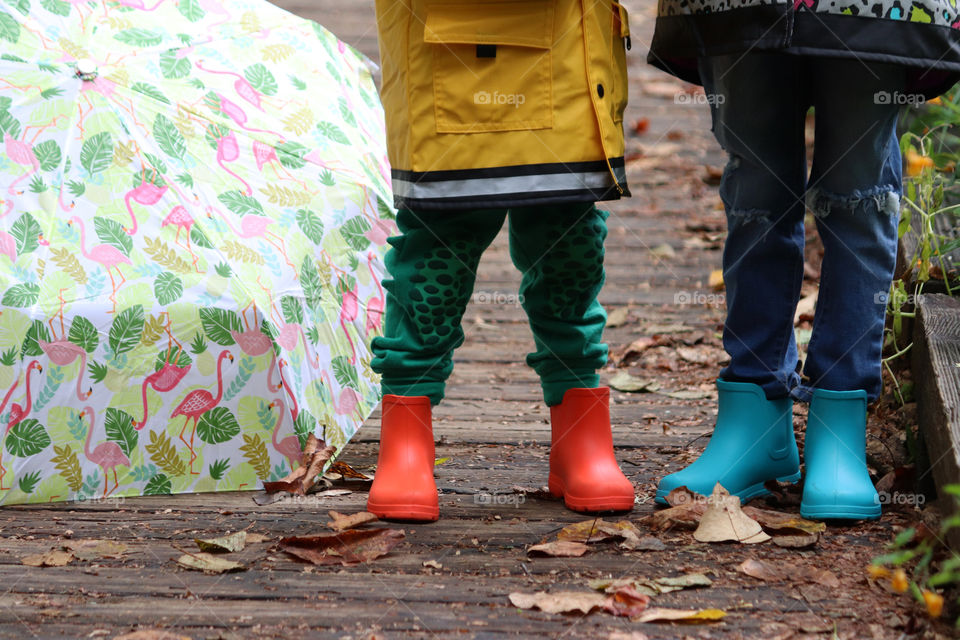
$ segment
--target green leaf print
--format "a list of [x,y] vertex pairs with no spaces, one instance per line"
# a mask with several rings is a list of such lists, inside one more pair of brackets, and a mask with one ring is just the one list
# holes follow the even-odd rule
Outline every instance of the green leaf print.
[[1,304],[8,307],[16,307],[20,308],[32,306],[38,300],[40,292],[39,285],[31,283],[22,283],[10,287],[3,295]]
[[199,247],[213,249],[214,247],[204,231],[200,226],[195,225],[191,228],[190,235],[190,239],[193,244]]
[[349,107],[345,98],[341,96],[338,100],[340,111],[343,118],[344,122],[357,129],[358,124],[354,115]]
[[161,350],[156,359],[154,365],[154,372],[159,371],[165,364],[169,363],[180,368],[184,368],[191,365],[192,361],[189,355],[186,351],[180,351],[177,358],[177,348],[174,348],[169,354],[167,349]]
[[[345,356],[338,356],[332,359],[332,368],[337,382],[343,387],[349,387],[359,391],[360,388],[358,375],[354,366],[349,363],[349,359]],[[329,390],[332,394],[333,389]]]
[[205,444],[218,444],[226,442],[239,435],[241,428],[233,414],[226,407],[215,407],[202,415],[197,426],[197,435]]
[[293,170],[303,168],[306,164],[305,155],[309,152],[309,148],[301,144],[290,141],[275,144],[278,159],[282,166]]
[[88,364],[88,370],[92,378],[95,383],[101,383],[105,379],[108,372],[107,365],[93,361]]
[[143,490],[143,495],[169,495],[172,491],[172,484],[169,478],[164,474],[158,473],[149,480]]
[[35,251],[39,245],[39,237],[42,232],[42,228],[35,218],[29,213],[24,213],[12,226],[10,232],[14,237],[16,241],[18,255],[24,255]]
[[150,84],[143,82],[136,82],[130,87],[132,91],[134,91],[150,97],[164,104],[171,104],[170,100],[156,87]]
[[264,215],[264,209],[257,199],[246,195],[237,189],[219,194],[218,199],[231,211],[241,217],[249,213],[260,215]]
[[129,256],[133,248],[133,241],[130,235],[125,232],[123,226],[118,222],[111,219],[100,217],[94,217],[94,230],[101,243],[107,244],[112,246]]
[[247,80],[256,90],[265,95],[270,96],[276,95],[278,89],[278,85],[274,76],[265,65],[261,63],[257,63],[248,67],[244,71],[244,75]]
[[304,319],[302,306],[300,300],[293,296],[286,295],[281,298],[281,307],[284,319],[288,323],[302,324]]
[[99,344],[99,333],[96,328],[90,320],[81,316],[75,316],[72,321],[67,339],[72,343],[82,348],[88,353],[93,353],[97,348]]
[[64,0],[40,0],[40,5],[46,10],[56,15],[66,17],[70,15],[70,4]]
[[6,0],[7,4],[18,11],[25,16],[29,14],[30,10],[30,0]]
[[185,57],[178,57],[178,49],[171,49],[162,53],[159,57],[159,65],[164,78],[171,79],[180,79],[189,75],[191,71],[191,62]]
[[20,477],[18,481],[19,490],[26,494],[32,494],[41,479],[41,471],[38,470]]
[[197,0],[179,0],[178,5],[178,9],[185,18],[191,22],[198,22],[206,15],[206,11],[202,8]]
[[305,446],[308,437],[315,432],[317,421],[315,417],[306,410],[301,410],[294,423],[294,430],[300,442],[301,449]]
[[53,98],[58,97],[64,94],[63,88],[57,87],[50,87],[40,92],[41,97],[46,100],[49,100]]
[[55,170],[62,161],[62,152],[58,143],[53,140],[46,140],[36,145],[33,149],[41,170],[47,172]]
[[187,149],[186,143],[182,135],[173,122],[169,118],[162,114],[158,114],[154,121],[153,128],[154,136],[161,150],[169,156],[178,159],[182,161],[186,155]]
[[316,245],[321,245],[323,240],[324,228],[321,218],[314,212],[308,209],[299,209],[296,214],[296,219],[299,226],[303,233]]
[[115,357],[130,351],[139,343],[145,320],[143,305],[137,304],[120,312],[114,319],[108,337],[108,343]]
[[92,176],[105,170],[112,164],[114,146],[112,137],[109,132],[101,132],[84,141],[81,150],[80,158],[81,164]]
[[105,429],[106,435],[109,440],[118,444],[123,452],[129,457],[136,448],[138,443],[138,433],[132,423],[134,418],[126,412],[113,408],[107,408],[105,418]]
[[230,459],[220,459],[209,465],[209,473],[212,478],[216,480],[221,480],[230,466]]
[[362,216],[357,216],[348,220],[340,227],[339,232],[348,245],[356,251],[364,251],[369,247],[370,241],[364,234],[370,230],[370,223]]
[[322,297],[323,287],[320,277],[312,256],[308,253],[304,258],[301,268],[301,284],[305,294],[308,307],[313,308],[318,307]]
[[0,364],[7,366],[11,366],[16,364],[17,358],[17,349],[15,345],[8,350],[4,351],[0,355]]
[[38,420],[31,418],[27,418],[15,425],[8,433],[5,440],[5,449],[12,455],[23,458],[38,454],[51,444],[50,437]]
[[115,33],[113,38],[125,44],[138,47],[154,46],[162,43],[162,36],[156,32],[145,28],[131,28]]
[[350,143],[349,139],[339,126],[330,122],[325,121],[319,123],[317,126],[318,130],[326,137],[340,144],[349,145]]
[[40,320],[34,320],[26,334],[21,351],[21,358],[32,356],[40,356],[45,354],[39,345],[38,340],[49,342],[51,338],[49,331],[45,323]]
[[296,76],[290,74],[290,80],[295,89],[301,91],[305,91],[307,88],[307,84],[302,80]]
[[218,344],[225,346],[229,346],[235,343],[230,331],[241,331],[241,320],[239,314],[231,310],[215,308],[199,308],[199,314],[204,331],[209,339]]
[[21,30],[19,23],[11,16],[7,12],[0,11],[0,38],[15,44],[19,41]]
[[0,135],[9,135],[13,138],[18,139],[21,133],[22,129],[20,122],[13,117],[8,111],[2,110],[0,113]]
[[163,305],[167,305],[172,303],[179,299],[183,293],[183,283],[181,279],[175,275],[169,272],[164,272],[157,277],[154,283],[154,293],[159,304]]

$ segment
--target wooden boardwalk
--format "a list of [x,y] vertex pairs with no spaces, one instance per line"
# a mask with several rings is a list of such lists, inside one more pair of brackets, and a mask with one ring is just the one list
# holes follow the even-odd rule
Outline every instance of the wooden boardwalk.
[[[350,513],[365,508],[366,485],[348,483],[349,495],[256,506],[250,493],[144,498],[113,504],[69,504],[3,508],[0,520],[0,638],[109,638],[138,629],[165,629],[190,638],[356,638],[379,637],[750,638],[838,637],[845,638],[897,638],[909,603],[867,583],[863,569],[903,520],[895,512],[874,525],[831,529],[814,551],[696,543],[688,531],[659,534],[668,550],[626,553],[603,543],[581,559],[527,558],[526,547],[554,536],[561,526],[584,519],[552,499],[518,495],[511,487],[538,488],[546,483],[549,425],[535,376],[521,361],[533,344],[521,309],[513,304],[475,304],[466,313],[467,342],[458,353],[447,400],[436,411],[437,456],[449,460],[438,467],[442,518],[437,524],[405,526],[407,539],[387,557],[358,567],[312,567],[294,561],[272,546],[277,537],[323,532],[328,508]],[[656,332],[674,337],[674,345],[699,343],[717,347],[723,306],[675,304],[677,294],[710,293],[706,278],[720,262],[717,237],[723,225],[715,188],[704,184],[705,165],[722,165],[722,155],[710,136],[706,105],[674,104],[658,83],[672,82],[643,61],[652,28],[653,4],[633,1],[632,102],[626,126],[647,117],[650,130],[629,138],[629,175],[634,198],[611,205],[608,282],[601,299],[609,310],[630,306],[631,318],[606,334],[613,350]],[[714,407],[710,398],[680,400],[660,393],[615,394],[613,410],[618,457],[640,496],[632,520],[649,513],[655,480],[689,461],[704,441],[688,444],[710,430]],[[712,575],[714,587],[659,595],[657,606],[724,609],[729,613],[724,622],[701,626],[639,624],[604,614],[566,616],[516,610],[506,599],[510,591],[585,590],[587,579],[598,577],[661,577],[701,571]],[[214,576],[180,570],[173,560],[197,538],[241,529],[269,537],[236,555],[250,571]],[[277,3],[321,22],[375,59],[376,34],[371,1],[291,0]],[[19,559],[82,538],[118,540],[130,546],[124,558],[78,562],[62,568],[25,568]],[[802,563],[836,571],[840,586],[831,588],[795,582],[762,583],[735,570],[748,557]],[[632,371],[657,380],[664,391],[709,392],[718,365],[652,360]],[[519,282],[502,235],[482,260],[477,292],[514,294]],[[375,462],[379,417],[372,417],[342,459],[361,469]],[[507,505],[478,504],[478,493],[504,493]],[[443,568],[424,567],[432,559]]]

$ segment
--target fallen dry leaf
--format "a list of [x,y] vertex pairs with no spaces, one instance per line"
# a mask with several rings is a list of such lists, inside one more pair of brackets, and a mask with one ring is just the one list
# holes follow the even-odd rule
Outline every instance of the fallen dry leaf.
[[164,630],[157,630],[147,629],[133,632],[114,637],[113,640],[192,640],[191,637]]
[[404,530],[380,528],[365,530],[349,530],[338,533],[298,537],[289,537],[281,539],[280,544],[281,549],[294,556],[317,565],[338,564],[347,565],[370,561],[385,555],[404,539]]
[[773,544],[785,548],[806,548],[814,545],[820,540],[820,534],[803,534],[799,535],[790,535],[784,536],[778,535],[774,535],[771,540]]
[[528,555],[532,556],[551,557],[579,557],[584,555],[588,551],[588,547],[585,543],[566,540],[558,540],[556,541],[535,545],[528,548]]
[[836,588],[840,586],[840,582],[835,574],[828,570],[819,569],[806,565],[801,565],[791,562],[779,563],[757,559],[747,559],[736,568],[746,575],[765,581],[782,581],[786,580],[808,582],[831,588]]
[[685,504],[701,503],[705,504],[706,501],[704,496],[694,492],[684,485],[670,491],[665,498],[666,502],[671,506],[677,506]]
[[247,531],[239,531],[226,536],[208,539],[203,539],[195,538],[194,540],[201,552],[237,552],[243,550],[246,544],[247,538]]
[[107,540],[99,540],[91,539],[89,540],[73,540],[64,544],[64,548],[72,552],[76,558],[83,560],[94,560],[98,559],[111,558],[115,559],[120,558],[128,551],[128,547],[125,543]]
[[606,327],[611,328],[620,327],[628,322],[630,311],[629,307],[617,307],[609,312],[607,315]]
[[372,480],[372,478],[356,470],[345,462],[337,461],[329,468],[328,472],[336,473],[340,475],[344,478],[349,478],[363,480]]
[[282,499],[272,494],[279,494],[288,493],[296,495],[306,495],[307,491],[315,484],[317,478],[325,465],[336,452],[335,448],[327,445],[324,441],[317,438],[314,434],[310,434],[303,451],[300,466],[283,479],[273,482],[263,482],[265,495],[260,494],[253,497],[256,504],[265,505]]
[[439,570],[442,569],[443,565],[435,560],[423,561],[422,566],[432,568]]
[[35,567],[60,567],[65,566],[75,559],[74,553],[67,551],[53,549],[44,553],[27,555],[20,559],[23,565]]
[[678,577],[648,579],[640,578],[598,579],[589,581],[587,585],[594,589],[610,593],[624,587],[630,587],[638,592],[651,597],[674,591],[690,588],[711,587],[713,582],[704,574],[686,574]]
[[666,549],[667,545],[657,538],[650,536],[644,536],[640,538],[633,536],[626,536],[623,541],[619,543],[618,547],[624,550],[633,551],[661,551]]
[[257,533],[247,533],[246,540],[247,544],[256,544],[264,542],[271,540],[269,536],[263,534]]
[[765,530],[774,531],[782,535],[807,534],[820,534],[826,531],[826,523],[809,520],[790,514],[767,509],[762,509],[749,506],[743,508],[744,513],[761,524]]
[[650,379],[644,379],[634,376],[626,371],[621,370],[609,379],[608,386],[617,390],[627,392],[652,392],[660,389],[660,384],[656,380]]
[[759,523],[745,515],[741,509],[739,497],[728,492],[717,482],[708,501],[707,507],[694,534],[694,538],[701,542],[714,542],[735,541],[747,544],[761,543],[771,538],[765,533]]
[[187,569],[201,571],[205,573],[214,574],[243,571],[247,570],[246,566],[238,562],[233,561],[214,554],[203,552],[197,553],[186,553],[182,555],[177,559],[177,563],[181,566]]
[[641,614],[649,602],[649,597],[636,591],[628,586],[623,586],[608,594],[565,591],[553,593],[541,592],[529,594],[515,592],[508,595],[511,603],[518,608],[525,609],[536,608],[548,613],[567,613],[578,612],[587,614],[595,610],[601,610],[616,616],[633,617]]
[[715,291],[720,291],[724,289],[725,285],[722,270],[714,270],[710,272],[708,279],[708,286]]
[[600,518],[596,518],[566,526],[557,534],[558,540],[566,540],[584,543],[597,542],[613,539],[630,538],[640,539],[642,533],[630,522],[625,520],[614,523],[607,522]]
[[642,520],[646,524],[653,529],[663,531],[675,528],[684,529],[693,529],[697,527],[708,505],[701,503],[686,503],[656,511]]
[[649,608],[638,616],[631,617],[631,621],[643,623],[654,622],[678,622],[701,623],[712,622],[720,620],[727,616],[725,611],[717,609],[691,610],[687,610],[660,608]]
[[328,513],[332,520],[326,525],[335,531],[342,531],[378,520],[377,516],[372,513],[364,511],[348,515],[331,510]]

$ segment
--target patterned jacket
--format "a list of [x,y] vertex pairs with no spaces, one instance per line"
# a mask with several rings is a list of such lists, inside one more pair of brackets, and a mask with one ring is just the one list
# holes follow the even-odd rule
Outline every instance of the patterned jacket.
[[908,89],[920,91],[931,97],[943,92],[957,80],[960,69],[960,6],[956,0],[659,0],[657,22],[648,62],[686,80],[699,83],[696,62],[698,56],[755,51],[780,51],[796,54],[860,59],[898,64],[907,67]]

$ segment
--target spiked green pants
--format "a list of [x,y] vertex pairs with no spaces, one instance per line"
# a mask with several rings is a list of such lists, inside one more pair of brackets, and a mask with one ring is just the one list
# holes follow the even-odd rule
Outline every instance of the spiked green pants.
[[[465,338],[460,320],[473,293],[476,272],[482,253],[494,239],[508,215],[507,209],[444,212],[399,210],[397,220],[401,235],[390,239],[391,248],[386,257],[388,279],[384,283],[387,294],[383,337],[374,339],[372,369],[382,375],[383,393],[407,396],[427,396],[437,405],[444,395],[445,382],[453,369],[452,354]],[[601,338],[607,315],[596,299],[604,280],[603,261],[607,214],[589,202],[510,209],[509,216],[510,257],[522,274],[519,300],[526,311],[536,347],[526,360],[539,376],[547,405],[558,405],[569,388],[598,386],[597,370],[606,363],[608,350]]]

